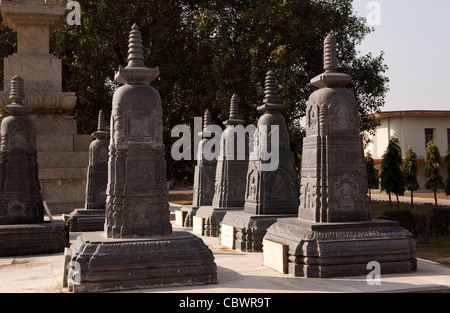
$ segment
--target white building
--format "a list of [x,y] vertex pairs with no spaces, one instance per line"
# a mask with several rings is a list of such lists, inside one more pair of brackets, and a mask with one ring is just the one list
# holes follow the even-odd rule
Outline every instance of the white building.
[[[425,152],[427,144],[430,140],[434,139],[440,151],[442,158],[445,158],[448,149],[450,145],[450,111],[396,111],[394,112],[384,112],[373,115],[381,124],[376,130],[375,136],[371,136],[371,142],[367,145],[366,150],[371,152],[375,161],[376,169],[379,170],[381,166],[382,157],[388,145],[390,139],[393,135],[399,139],[404,159],[410,145],[417,155],[419,167],[418,179],[421,189],[425,189],[425,179],[424,175],[425,163]],[[447,176],[446,167],[443,160],[441,170],[441,174],[445,180]]]

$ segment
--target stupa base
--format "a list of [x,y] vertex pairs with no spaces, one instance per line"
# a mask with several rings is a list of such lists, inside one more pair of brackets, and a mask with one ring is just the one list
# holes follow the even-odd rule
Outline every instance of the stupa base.
[[[327,278],[366,275],[370,272],[367,265],[371,262],[378,262],[381,267],[381,274],[400,273],[405,273],[417,270],[416,247],[415,243],[410,232],[399,226],[397,222],[378,220],[359,222],[320,224],[313,223],[295,218],[291,219],[281,219],[269,228],[264,240],[287,246],[288,273],[297,277],[316,278]],[[266,251],[270,256],[270,251]]]
[[206,206],[202,206],[197,210],[196,215],[193,219],[193,229],[194,233],[202,236],[213,237],[219,237],[220,233],[220,224],[227,212],[234,211],[242,211],[245,209],[242,207],[222,207]]
[[257,215],[239,211],[231,211],[226,214],[221,223],[221,237],[223,233],[224,225],[229,226],[234,228],[234,249],[245,252],[263,252],[263,239],[266,234],[269,227],[276,223],[278,219],[295,217],[295,215],[286,215],[281,214],[277,215]]
[[15,256],[22,256],[50,254],[63,252],[65,248],[69,246],[69,234],[66,225],[63,221],[54,221],[54,222],[35,224],[13,225],[0,225],[0,257]]
[[103,232],[81,234],[72,247],[72,265],[78,270],[79,275],[71,289],[74,293],[101,292],[169,287],[213,284],[217,283],[217,269],[212,252],[201,239],[187,232],[175,232],[169,236],[134,239],[107,239]]
[[95,232],[104,230],[105,220],[105,210],[95,210],[77,209],[72,212],[68,218],[66,222],[68,226],[70,232]]

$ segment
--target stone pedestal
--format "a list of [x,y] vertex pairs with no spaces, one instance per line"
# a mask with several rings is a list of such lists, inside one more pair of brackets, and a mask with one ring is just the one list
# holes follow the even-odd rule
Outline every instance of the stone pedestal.
[[0,257],[13,256],[25,256],[50,254],[63,252],[65,248],[69,246],[69,233],[65,223],[61,221],[55,221],[51,223],[46,223],[15,225],[0,225]]
[[[196,214],[193,218],[193,228],[194,232],[198,235],[209,237],[219,237],[220,233],[220,225],[224,218],[227,213],[237,211],[243,211],[243,207],[226,207],[202,206],[197,210]],[[196,226],[201,223],[203,226],[203,230]]]
[[168,236],[133,239],[108,239],[102,231],[101,233],[86,233],[79,237],[73,248],[78,252],[73,258],[73,262],[78,262],[81,268],[80,273],[81,284],[74,286],[73,292],[96,292],[167,287],[204,285],[217,282],[216,266],[213,254],[201,239],[187,232],[176,232]]
[[96,139],[90,144],[89,155],[89,164],[87,178],[85,210],[75,210],[69,217],[67,222],[70,232],[100,231],[104,229],[105,220],[106,198],[106,189],[108,181],[108,154],[110,141],[109,140],[110,134],[106,131],[105,122],[105,116],[102,110],[99,114],[98,130],[91,135]]
[[4,116],[4,108],[7,104],[10,90],[8,81],[14,76],[19,74],[27,83],[25,90],[27,97],[25,103],[32,109],[30,116],[36,128],[36,146],[39,156],[39,176],[43,196],[53,213],[69,213],[74,209],[83,207],[86,184],[86,170],[88,163],[89,136],[77,135],[76,121],[72,115],[77,101],[76,93],[62,92],[62,62],[49,53],[49,35],[63,25],[67,1],[57,0],[23,0],[19,1],[3,0],[0,7],[4,24],[17,32],[17,53],[4,59],[4,72],[5,90],[0,95],[0,119]]
[[369,274],[367,267],[370,262],[379,262],[382,273],[401,273],[416,270],[416,248],[411,234],[394,222],[371,219],[362,139],[359,133],[359,117],[355,99],[352,92],[344,88],[351,80],[351,76],[337,72],[337,55],[335,38],[331,34],[325,39],[324,52],[325,72],[310,82],[319,89],[310,96],[307,109],[306,134],[303,147],[302,162],[301,194],[298,219],[281,219],[269,228],[264,241],[288,245],[289,273],[295,276],[319,278],[365,275]]
[[231,101],[230,119],[224,123],[227,127],[223,133],[220,142],[220,152],[217,163],[215,182],[215,191],[212,206],[202,206],[197,211],[196,216],[203,219],[204,230],[203,235],[210,237],[218,237],[220,232],[220,223],[227,212],[228,211],[244,210],[245,196],[246,174],[248,169],[249,157],[249,134],[244,132],[243,125],[246,121],[239,119],[238,96],[234,94]]
[[130,34],[128,64],[126,68],[120,67],[115,80],[124,84],[114,93],[111,123],[111,139],[108,178],[105,227],[103,233],[84,234],[72,248],[72,261],[80,275],[79,284],[74,286],[73,292],[92,292],[191,285],[212,284],[217,282],[216,264],[212,253],[200,238],[188,233],[173,231],[170,219],[164,150],[162,138],[163,128],[161,99],[157,90],[150,86],[151,82],[159,76],[159,70],[145,67],[141,35],[135,23]]
[[228,211],[222,220],[220,228],[220,237],[222,241],[222,230],[224,225],[233,227],[235,230],[234,249],[246,252],[259,252],[263,251],[263,240],[268,229],[281,218],[293,218],[297,216],[294,214],[264,215],[258,215],[252,214],[242,211]]
[[[254,150],[251,154],[246,179],[246,186],[244,212],[228,212],[223,219],[222,224],[234,227],[236,231],[236,249],[251,252],[261,252],[263,247],[262,242],[268,228],[280,218],[285,217],[293,217],[297,215],[299,203],[299,195],[298,176],[296,168],[294,153],[290,150],[290,142],[289,135],[284,118],[281,113],[285,106],[281,102],[278,97],[278,90],[276,77],[274,71],[269,71],[266,76],[265,87],[265,97],[263,105],[258,108],[258,111],[265,113],[259,118],[258,127],[254,137]],[[266,158],[264,154],[271,151],[272,159]],[[273,162],[273,166],[268,166]],[[278,161],[276,164],[275,157]]]
[[0,184],[0,256],[30,255],[62,252],[68,244],[68,234],[64,222],[44,223],[44,204],[41,196],[38,175],[35,128],[28,115],[31,109],[22,102],[25,98],[24,89],[24,83],[21,77],[16,76],[12,79],[10,99],[12,103],[4,108],[8,116],[4,117],[1,123]]
[[377,220],[361,222],[333,223],[329,224],[321,223],[314,223],[294,218],[290,219],[281,219],[269,229],[268,233],[265,237],[265,240],[288,245],[289,273],[295,276],[311,278],[328,278],[348,276],[368,275],[367,264],[373,261],[379,262],[381,266],[381,274],[410,272],[417,269],[417,262],[415,256],[416,246],[411,234],[396,222]]

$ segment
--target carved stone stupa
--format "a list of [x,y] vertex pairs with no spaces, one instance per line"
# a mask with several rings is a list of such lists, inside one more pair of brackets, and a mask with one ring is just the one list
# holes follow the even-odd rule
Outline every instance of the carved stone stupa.
[[[244,211],[231,211],[226,214],[222,222],[222,234],[225,225],[233,227],[235,231],[234,240],[236,249],[243,251],[262,251],[262,242],[268,228],[280,218],[298,215],[299,195],[298,176],[296,168],[294,152],[290,150],[290,140],[284,117],[281,113],[285,106],[278,98],[278,90],[277,81],[274,71],[269,71],[266,76],[265,97],[263,105],[259,107],[258,111],[263,113],[258,122],[258,127],[254,137],[254,150],[251,155],[246,178],[246,186]],[[271,151],[274,158],[278,158],[278,164],[272,168],[268,166],[272,161],[275,165],[276,160],[263,158],[262,154]],[[278,134],[278,147],[274,146],[275,134]],[[276,126],[278,131],[273,130]],[[264,168],[266,164],[269,168]]]
[[380,263],[382,273],[395,273],[408,272],[416,269],[415,244],[411,234],[396,222],[372,219],[370,209],[362,140],[359,131],[359,118],[355,97],[352,92],[344,87],[352,81],[349,75],[337,72],[337,61],[336,39],[330,34],[325,40],[324,56],[325,72],[313,79],[310,83],[319,89],[311,95],[306,112],[307,121],[302,158],[301,196],[298,218],[290,219],[279,219],[266,233],[264,244],[265,253],[270,256],[272,243],[286,246],[289,272],[295,276],[316,277],[321,278],[360,275],[368,274],[367,266],[369,262],[375,261]]
[[111,123],[111,142],[109,152],[108,180],[105,227],[104,232],[86,233],[79,237],[73,247],[73,256],[72,260],[80,264],[81,284],[74,286],[74,292],[89,292],[206,284],[217,283],[216,265],[213,254],[201,239],[187,232],[173,231],[170,219],[166,178],[166,165],[164,155],[162,109],[160,96],[157,90],[150,86],[151,82],[159,76],[159,69],[145,67],[141,34],[135,23],[130,34],[128,66],[120,69],[116,76],[116,81],[124,84],[114,93]]
[[66,222],[71,232],[100,231],[104,229],[106,201],[106,191],[108,180],[108,157],[110,141],[110,133],[106,131],[105,122],[105,113],[101,109],[98,119],[98,130],[91,135],[95,140],[91,142],[89,150],[89,164],[87,176],[86,193],[85,208],[76,210],[71,214]]
[[[212,139],[203,135],[203,138],[198,147],[198,161],[196,166],[194,175],[193,198],[192,206],[182,207],[180,211],[183,212],[183,224],[179,226],[192,227],[193,225],[193,218],[196,214],[197,210],[202,206],[211,206],[214,198],[214,189],[217,161],[215,158],[212,160],[208,160],[204,155],[203,150],[205,145]],[[204,115],[203,132],[204,133],[208,126],[212,125],[211,113],[207,110]]]
[[31,110],[24,102],[25,98],[23,78],[16,76],[12,78],[10,98],[11,104],[3,108],[8,115],[4,117],[1,123],[0,179],[0,256],[11,256],[55,253],[63,251],[68,244],[68,234],[64,222],[58,221],[51,223],[44,223],[44,205],[41,194],[40,184],[38,178],[38,170],[35,127],[28,114]]
[[239,118],[238,96],[234,94],[231,100],[230,113],[230,118],[224,123],[227,127],[222,134],[220,141],[220,153],[217,162],[215,181],[215,189],[213,201],[211,206],[203,206],[199,208],[194,219],[194,232],[203,234],[209,237],[218,237],[220,233],[220,222],[228,211],[244,210],[245,196],[246,174],[248,169],[249,155],[249,140],[248,133],[244,133],[244,125],[245,121]]

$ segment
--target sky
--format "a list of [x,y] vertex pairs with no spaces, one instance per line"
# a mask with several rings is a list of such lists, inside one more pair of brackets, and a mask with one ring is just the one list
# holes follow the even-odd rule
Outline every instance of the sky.
[[[365,40],[358,48],[361,54],[371,53],[375,56],[379,55],[381,51],[385,51],[385,63],[389,68],[385,75],[390,78],[389,91],[385,99],[386,103],[380,111],[419,110],[450,110],[450,0],[380,0],[376,1],[366,0],[354,0],[354,9],[358,15],[376,23],[374,32],[366,36]],[[371,1],[378,5],[379,10],[374,6],[370,6]]]

